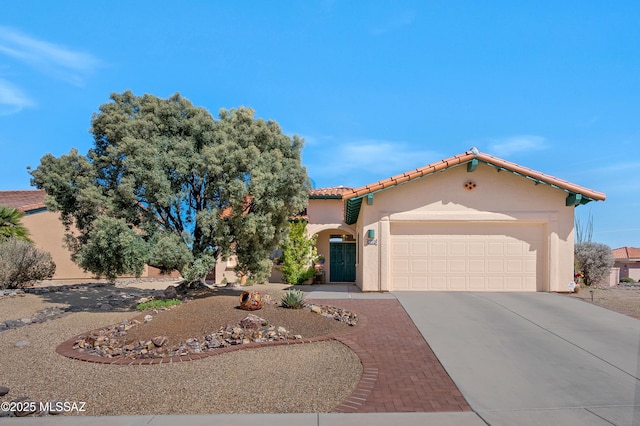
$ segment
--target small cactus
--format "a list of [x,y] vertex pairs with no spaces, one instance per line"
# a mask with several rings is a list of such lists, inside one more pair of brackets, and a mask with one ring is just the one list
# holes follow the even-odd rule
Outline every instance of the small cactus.
[[301,291],[296,289],[288,290],[281,300],[282,306],[286,308],[299,309],[303,307],[305,303],[304,293]]

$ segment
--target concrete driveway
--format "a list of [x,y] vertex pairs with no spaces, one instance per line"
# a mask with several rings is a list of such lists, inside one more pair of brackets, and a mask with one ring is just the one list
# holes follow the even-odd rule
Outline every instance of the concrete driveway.
[[477,414],[490,425],[535,425],[546,424],[569,425],[640,425],[640,321],[578,300],[548,293],[472,293],[442,292],[394,292],[438,358]]

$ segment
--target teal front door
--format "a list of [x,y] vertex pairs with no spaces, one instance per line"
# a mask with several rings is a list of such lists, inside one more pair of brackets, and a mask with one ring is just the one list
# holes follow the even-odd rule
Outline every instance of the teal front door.
[[352,243],[330,243],[330,282],[354,282],[355,278],[356,248],[356,244]]

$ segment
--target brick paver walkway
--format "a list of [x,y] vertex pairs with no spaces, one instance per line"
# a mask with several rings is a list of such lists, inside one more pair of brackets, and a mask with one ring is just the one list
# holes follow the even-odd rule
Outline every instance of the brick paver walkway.
[[364,368],[362,379],[350,397],[337,407],[333,411],[350,413],[389,412],[438,412],[471,411],[466,401],[438,360],[400,303],[395,299],[371,300],[356,299],[340,300],[314,300],[313,302],[341,307],[359,314],[359,323],[350,333],[335,336],[357,353],[361,360]]
[[182,362],[200,359],[222,353],[256,347],[290,344],[302,344],[335,339],[349,346],[359,357],[363,366],[363,376],[350,396],[335,408],[333,412],[354,413],[393,412],[452,412],[471,411],[466,401],[438,360],[400,303],[394,299],[335,299],[325,300],[315,299],[308,302],[340,307],[358,314],[358,324],[347,332],[292,341],[253,343],[222,348],[211,352],[166,358],[134,359],[121,358],[111,359],[76,351],[72,348],[78,336],[69,339],[58,346],[57,352],[68,357],[90,362],[114,364],[137,365]]

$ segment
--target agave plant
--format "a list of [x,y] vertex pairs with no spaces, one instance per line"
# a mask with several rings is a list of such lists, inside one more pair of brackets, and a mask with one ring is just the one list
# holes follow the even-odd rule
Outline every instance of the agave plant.
[[301,291],[296,289],[288,290],[281,300],[282,306],[286,308],[299,309],[303,307],[305,303],[304,293]]

